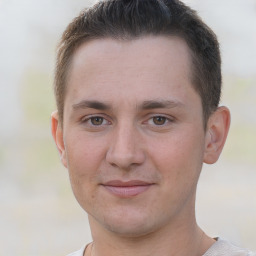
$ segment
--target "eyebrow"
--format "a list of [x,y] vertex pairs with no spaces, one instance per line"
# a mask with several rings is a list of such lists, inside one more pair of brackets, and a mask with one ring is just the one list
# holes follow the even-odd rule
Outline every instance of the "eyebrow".
[[[184,104],[178,101],[168,100],[147,100],[149,101],[145,101],[137,107],[142,110],[147,110],[161,108],[171,108],[180,107],[184,106]],[[74,110],[79,109],[83,109],[90,108],[100,110],[109,110],[112,108],[110,104],[105,103],[95,100],[82,100],[82,101],[76,104],[73,104],[72,106]]]
[[111,108],[109,104],[103,103],[98,101],[92,100],[93,101],[89,100],[82,100],[82,101],[76,104],[74,104],[72,105],[73,109],[82,109],[91,108],[101,110],[109,110]]
[[140,108],[144,110],[147,110],[159,108],[171,108],[180,107],[184,106],[184,104],[178,101],[166,100],[151,100],[143,102]]

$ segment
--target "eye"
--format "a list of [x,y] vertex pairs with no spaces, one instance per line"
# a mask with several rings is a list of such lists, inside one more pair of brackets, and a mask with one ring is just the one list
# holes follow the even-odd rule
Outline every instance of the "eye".
[[89,119],[92,125],[99,126],[97,125],[102,125],[104,121],[104,118],[99,116],[95,116],[97,117],[92,117]]
[[143,123],[149,125],[150,128],[155,129],[166,129],[170,127],[175,121],[175,120],[172,116],[158,115],[152,115]]
[[167,118],[163,116],[156,116],[152,118],[153,123],[156,125],[163,125],[167,122]]
[[82,121],[82,123],[89,127],[92,126],[90,127],[102,126],[110,124],[110,122],[108,120],[101,116],[89,116],[85,117]]

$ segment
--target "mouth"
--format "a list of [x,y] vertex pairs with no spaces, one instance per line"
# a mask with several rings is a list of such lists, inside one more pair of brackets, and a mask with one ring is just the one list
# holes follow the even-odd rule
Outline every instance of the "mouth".
[[133,180],[124,182],[119,180],[112,180],[101,185],[107,190],[107,191],[116,196],[126,198],[133,197],[143,193],[143,192],[147,191],[150,187],[154,185],[154,183],[151,183],[143,181],[137,180]]

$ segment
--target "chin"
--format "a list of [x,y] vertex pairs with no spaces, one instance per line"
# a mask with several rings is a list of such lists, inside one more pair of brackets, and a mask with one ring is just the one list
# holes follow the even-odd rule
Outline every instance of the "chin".
[[135,222],[135,225],[128,224],[126,225],[106,225],[106,227],[108,230],[109,231],[116,234],[121,237],[130,238],[135,238],[144,236],[148,235],[154,231],[154,229],[152,226],[150,227],[144,223],[143,224],[139,223],[137,226]]
[[111,216],[104,215],[103,220],[105,221],[104,222],[100,224],[102,225],[109,231],[113,233],[118,234],[118,236],[124,237],[131,238],[139,237],[147,235],[151,233],[156,229],[157,223],[154,222],[152,216],[146,216],[145,211],[144,214],[139,214],[134,212],[130,212],[129,214],[125,213],[121,214],[122,213],[116,214],[111,214]]

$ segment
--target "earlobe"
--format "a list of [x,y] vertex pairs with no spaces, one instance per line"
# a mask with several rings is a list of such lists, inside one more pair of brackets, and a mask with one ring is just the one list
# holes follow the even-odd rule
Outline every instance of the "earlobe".
[[205,143],[204,162],[208,164],[212,164],[216,162],[218,159],[221,153],[225,143],[229,129],[230,123],[230,113],[227,107],[219,107],[210,117],[208,121],[206,135],[205,139]]
[[61,161],[65,167],[67,167],[66,154],[65,146],[63,136],[63,130],[59,121],[58,111],[54,111],[51,115],[51,129],[52,135],[58,150],[60,155]]

